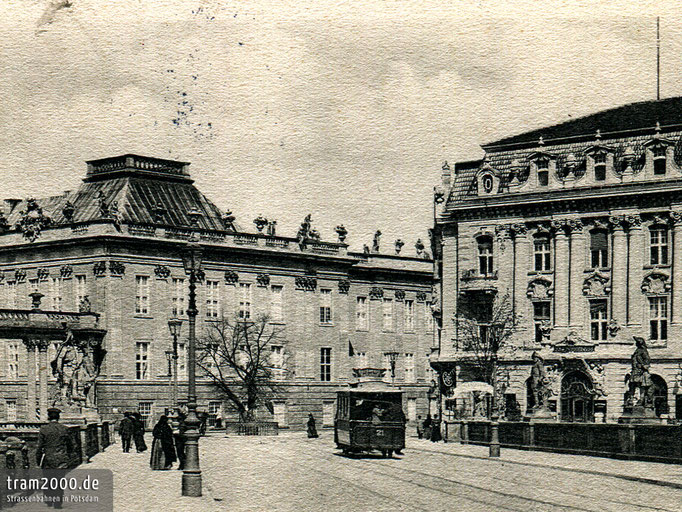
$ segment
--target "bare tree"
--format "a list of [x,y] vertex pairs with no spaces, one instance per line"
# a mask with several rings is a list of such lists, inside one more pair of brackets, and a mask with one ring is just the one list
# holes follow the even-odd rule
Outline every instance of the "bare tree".
[[481,380],[492,386],[493,390],[493,410],[497,412],[500,405],[498,395],[499,362],[501,354],[508,353],[512,355],[516,348],[508,342],[519,325],[520,317],[515,313],[509,295],[505,294],[488,301],[462,301],[459,306],[457,314],[454,319],[457,328],[459,345],[458,349],[461,354],[460,361],[468,362]]
[[285,377],[285,338],[281,327],[271,324],[268,315],[261,315],[254,319],[224,318],[211,324],[207,329],[204,337],[198,342],[197,355],[197,365],[227,397],[239,413],[241,421],[254,421],[256,408],[263,405],[272,412],[271,399],[277,395],[278,381]]

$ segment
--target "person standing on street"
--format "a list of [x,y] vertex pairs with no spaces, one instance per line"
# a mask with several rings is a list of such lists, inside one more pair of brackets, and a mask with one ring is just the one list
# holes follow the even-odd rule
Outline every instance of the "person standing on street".
[[437,442],[442,440],[441,431],[441,421],[438,415],[436,414],[431,424],[431,442]]
[[183,470],[185,462],[185,433],[186,429],[185,420],[186,416],[178,407],[177,412],[178,431],[174,433],[174,437],[177,459],[179,461],[178,470]]
[[[65,470],[69,469],[70,463],[70,458],[69,454],[74,450],[68,428],[59,422],[60,410],[56,408],[50,408],[47,410],[48,418],[48,423],[40,428],[36,454],[37,463],[42,469],[55,470]],[[58,509],[62,508],[63,489],[58,488],[46,492],[45,495],[47,505]]]
[[119,425],[119,434],[121,438],[122,444],[122,448],[124,453],[128,453],[130,449],[131,441],[134,431],[134,423],[130,412],[125,412],[124,417],[121,421]]
[[416,426],[418,439],[422,439],[423,437],[423,426],[421,416],[420,414],[417,419],[417,424]]
[[147,450],[147,446],[144,439],[145,429],[145,425],[142,417],[139,412],[135,412],[132,416],[133,424],[134,427],[132,436],[138,453],[141,453]]
[[307,423],[307,430],[308,438],[317,438],[319,437],[316,429],[316,424],[314,416],[310,412],[309,417]]
[[176,459],[176,450],[174,444],[173,434],[170,424],[169,426],[167,416],[162,415],[153,430],[153,439],[150,462],[150,466],[152,470],[166,470],[171,469],[173,463]]

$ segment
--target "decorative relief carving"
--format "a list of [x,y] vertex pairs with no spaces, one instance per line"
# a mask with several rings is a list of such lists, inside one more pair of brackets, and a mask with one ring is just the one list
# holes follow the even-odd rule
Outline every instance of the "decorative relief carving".
[[51,224],[51,219],[43,213],[42,209],[35,199],[31,198],[26,201],[26,209],[21,212],[21,218],[16,226],[18,230],[22,232],[23,237],[33,243],[40,235],[43,229],[47,227]]
[[39,268],[37,272],[37,276],[40,281],[44,281],[48,279],[50,274],[50,272],[48,268]]
[[552,297],[554,292],[552,288],[552,281],[544,276],[539,276],[529,282],[527,289],[527,296],[532,299],[546,299]]
[[270,282],[270,278],[269,274],[265,273],[261,273],[257,275],[256,280],[258,284],[258,286],[262,287],[266,287],[269,286]]
[[613,318],[610,320],[607,328],[610,336],[615,337],[620,330],[621,328],[617,321]]
[[110,272],[112,276],[121,276],[125,274],[125,266],[123,263],[116,261],[110,261],[109,266]]
[[338,282],[338,290],[340,294],[346,294],[349,292],[350,286],[350,281],[347,279],[343,279]]
[[427,296],[426,292],[417,292],[416,297],[417,302],[425,302],[427,297]]
[[239,281],[239,277],[238,273],[232,270],[226,270],[224,276],[225,282],[228,284],[235,284]]
[[379,287],[372,287],[369,292],[370,301],[371,300],[379,300],[383,298],[384,294],[383,288]]
[[584,280],[583,287],[583,294],[592,297],[604,297],[610,293],[611,288],[608,284],[610,280],[608,276],[596,271]]
[[68,278],[72,276],[73,270],[71,265],[63,265],[60,269],[60,277],[63,278]]
[[682,211],[678,211],[674,210],[670,212],[670,216],[672,221],[674,225],[680,224],[682,221]]
[[166,279],[170,276],[171,272],[169,268],[167,266],[163,265],[156,265],[154,271],[156,277],[162,279]]
[[640,226],[641,224],[641,218],[638,214],[635,214],[631,215],[626,215],[624,218],[625,225],[626,223],[629,228],[635,228]]
[[641,288],[642,293],[649,295],[658,295],[670,293],[671,289],[671,284],[667,275],[655,272],[646,276],[643,280]]
[[313,277],[305,276],[300,276],[295,279],[295,284],[296,288],[301,290],[308,291],[314,291],[317,286],[317,279]]
[[589,219],[588,222],[591,227],[591,229],[608,230],[609,228],[609,221],[604,219],[599,219],[595,218],[593,219]]
[[69,222],[71,222],[73,218],[75,211],[75,207],[68,199],[62,208],[62,213],[65,219]]
[[17,269],[15,272],[15,279],[17,284],[20,284],[25,282],[26,278],[26,270],[22,269]]
[[395,299],[398,301],[403,301],[405,297],[405,291],[399,289],[395,291]]
[[100,262],[96,262],[93,266],[93,274],[96,276],[101,276],[105,275],[106,271],[106,262],[102,261],[98,261]]
[[669,218],[666,213],[659,213],[651,215],[650,220],[651,224],[654,225],[661,225],[666,226],[669,222]]
[[516,236],[525,236],[527,233],[527,227],[525,223],[514,223],[510,225],[510,229],[513,235]]

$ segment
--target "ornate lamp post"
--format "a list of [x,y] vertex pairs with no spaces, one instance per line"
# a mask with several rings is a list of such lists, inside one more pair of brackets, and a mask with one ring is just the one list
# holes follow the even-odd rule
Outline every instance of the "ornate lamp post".
[[399,353],[394,351],[395,352],[387,352],[383,354],[387,357],[388,357],[390,365],[391,373],[391,381],[392,385],[394,385],[395,373],[396,364]]
[[[188,496],[197,497],[202,495],[202,479],[199,461],[199,428],[200,422],[196,413],[197,406],[195,369],[196,365],[196,317],[198,312],[196,302],[196,284],[200,275],[203,250],[199,243],[195,232],[182,253],[184,269],[189,278],[189,298],[187,311],[189,328],[188,365],[188,414],[185,420],[186,430],[185,434],[186,438],[185,453],[186,458],[182,480],[182,496]],[[194,208],[189,213],[193,226],[197,225],[197,218],[201,214]]]
[[176,408],[178,404],[178,337],[179,337],[182,324],[182,320],[176,317],[174,317],[168,320],[168,325],[170,333],[173,338],[173,342],[171,354],[172,360],[172,377],[173,375],[172,383],[171,404],[171,408]]

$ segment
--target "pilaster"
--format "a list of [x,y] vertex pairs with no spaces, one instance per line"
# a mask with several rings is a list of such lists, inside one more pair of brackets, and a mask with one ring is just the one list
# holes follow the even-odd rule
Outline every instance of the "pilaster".
[[672,237],[672,241],[670,245],[672,252],[672,260],[673,264],[672,273],[672,298],[671,311],[672,317],[671,322],[677,324],[682,322],[682,211],[672,211],[670,215],[673,223]]
[[639,216],[629,216],[628,249],[627,267],[628,279],[627,326],[636,327],[642,324],[643,296],[641,292],[642,270],[644,264],[645,244],[645,239]]
[[36,345],[35,340],[26,337],[23,341],[26,347],[27,351],[27,395],[26,416],[25,421],[30,422],[36,421],[36,368]]
[[530,259],[529,250],[529,243],[526,225],[521,223],[511,225],[512,231],[514,235],[514,262],[513,277],[514,299],[514,313],[521,316],[525,319],[519,326],[520,331],[527,330],[531,323],[529,319],[532,318],[530,311],[531,305],[527,298],[526,293],[528,278],[528,267]]
[[48,378],[47,367],[48,365],[47,360],[48,340],[44,339],[40,339],[35,342],[39,351],[39,395],[38,397],[40,413],[40,421],[48,421],[47,415],[48,401]]
[[569,324],[571,328],[577,329],[584,325],[586,321],[585,308],[586,302],[582,290],[584,278],[584,272],[586,253],[586,239],[582,222],[578,219],[574,219],[570,220],[572,228],[571,230],[569,251],[570,253],[569,286]]
[[569,240],[566,232],[567,226],[565,221],[553,221],[552,226],[555,230],[555,260],[554,270],[555,278],[554,283],[555,291],[554,296],[555,300],[554,309],[554,326],[557,328],[567,328],[569,315],[569,270],[570,266],[569,251]]
[[612,289],[611,318],[619,323],[625,323],[627,316],[627,238],[624,229],[625,219],[621,216],[612,216],[609,220],[612,226],[612,250],[610,255],[612,272]]

